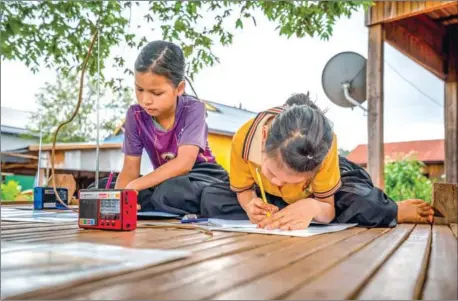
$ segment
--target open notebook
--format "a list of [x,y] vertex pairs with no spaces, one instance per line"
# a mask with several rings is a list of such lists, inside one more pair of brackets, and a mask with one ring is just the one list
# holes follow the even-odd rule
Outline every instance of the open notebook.
[[331,224],[324,224],[320,223],[312,222],[308,228],[303,230],[292,230],[288,231],[276,230],[269,230],[265,229],[257,228],[257,224],[253,224],[248,220],[235,220],[213,219],[208,219],[208,226],[211,230],[216,231],[236,232],[240,232],[258,234],[278,235],[300,237],[308,237],[310,236],[341,231],[358,225],[356,224],[339,224],[335,223]]
[[[257,228],[257,224],[253,224],[248,220],[230,220],[211,218],[209,219],[208,220],[208,224],[211,226],[227,228]],[[315,222],[311,222],[311,225],[317,225],[326,226],[335,225],[333,224],[326,224]]]

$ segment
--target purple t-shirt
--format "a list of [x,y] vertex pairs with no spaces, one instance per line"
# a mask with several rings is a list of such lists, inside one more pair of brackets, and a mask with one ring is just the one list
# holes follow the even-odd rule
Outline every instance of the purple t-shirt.
[[195,145],[199,147],[200,151],[195,162],[216,162],[207,142],[208,128],[205,119],[205,105],[200,101],[190,96],[179,96],[176,110],[175,121],[173,127],[167,131],[158,128],[154,125],[152,117],[145,112],[141,106],[137,104],[130,107],[127,113],[124,127],[125,131],[125,136],[122,150],[124,154],[132,156],[141,156],[143,148],[146,150],[155,169],[169,161],[176,158],[179,146],[184,145]]

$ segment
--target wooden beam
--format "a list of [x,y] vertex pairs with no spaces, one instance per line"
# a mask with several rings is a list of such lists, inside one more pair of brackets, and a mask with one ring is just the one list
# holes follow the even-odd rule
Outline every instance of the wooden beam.
[[[94,149],[96,148],[96,144],[84,144],[72,143],[67,144],[63,143],[64,144],[56,144],[55,150],[75,150]],[[102,149],[115,149],[119,148],[119,150],[122,146],[122,143],[103,143],[99,145],[101,150]],[[29,146],[29,151],[38,151],[39,149],[39,145],[33,145]],[[51,150],[52,150],[52,144],[48,144],[50,145],[43,145],[42,147],[42,151]]]
[[444,67],[446,58],[443,47],[443,43],[445,35],[445,27],[436,24],[423,15],[418,17],[412,18],[384,24],[386,42],[443,80],[446,78]]
[[381,23],[386,23],[402,19],[405,19],[422,14],[429,13],[438,9],[442,9],[456,5],[457,1],[453,1],[375,1],[374,5],[368,9],[366,20],[366,25],[370,26]]
[[458,183],[458,53],[458,38],[456,33],[458,32],[458,24],[448,26],[447,31],[447,45],[448,51],[447,78],[445,83],[444,110],[445,140],[445,167],[446,181],[449,183]]
[[9,152],[1,152],[1,155],[4,156],[11,156],[21,158],[33,159],[38,160],[38,158],[37,156],[24,154]]
[[443,224],[458,223],[458,184],[440,183],[434,183],[433,186],[432,207],[436,209],[436,211],[440,212],[444,217],[434,217],[434,224]]
[[367,66],[367,79],[368,113],[368,171],[372,178],[374,185],[382,189],[384,188],[384,149],[383,126],[383,104],[384,100],[383,93],[384,53],[384,31],[383,24],[378,24],[373,26],[369,27],[369,40]]
[[445,25],[453,24],[458,22],[458,16],[456,15],[450,15],[452,16],[442,17],[444,18],[435,19],[435,22],[437,22],[441,23]]
[[24,163],[19,163],[7,164],[3,163],[1,164],[2,170],[9,170],[19,168],[24,168],[33,169],[38,167],[37,163],[30,163],[22,164]]

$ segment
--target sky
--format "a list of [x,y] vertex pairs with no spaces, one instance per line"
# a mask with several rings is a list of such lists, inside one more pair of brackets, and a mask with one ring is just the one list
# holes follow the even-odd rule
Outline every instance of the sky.
[[[318,38],[293,38],[280,37],[274,25],[260,15],[257,19],[257,26],[247,21],[243,30],[234,31],[233,44],[228,47],[216,46],[213,50],[220,59],[220,63],[212,67],[207,67],[196,76],[194,86],[199,97],[205,99],[229,105],[242,104],[244,108],[257,112],[284,103],[291,94],[309,91],[313,99],[317,99],[318,107],[329,110],[327,115],[333,123],[340,148],[351,150],[359,144],[367,144],[367,116],[359,109],[342,108],[335,105],[325,96],[321,83],[321,77],[323,69],[328,60],[339,52],[353,51],[367,58],[368,31],[364,24],[364,13],[360,10],[349,19],[343,18],[335,24],[333,36],[327,41],[322,41]],[[441,80],[390,46],[385,44],[384,111],[384,134],[385,142],[436,139],[444,139],[443,112],[444,85]],[[23,64],[19,62],[1,61],[1,105],[24,110],[36,110],[35,95],[46,81],[54,81],[55,72],[43,68],[38,74],[34,74]],[[126,51],[123,46],[113,51],[127,53],[125,58],[127,63],[132,65],[137,55],[134,51]],[[161,38],[143,26],[139,31],[148,33],[151,40]],[[142,25],[141,11],[134,13],[134,19]]]

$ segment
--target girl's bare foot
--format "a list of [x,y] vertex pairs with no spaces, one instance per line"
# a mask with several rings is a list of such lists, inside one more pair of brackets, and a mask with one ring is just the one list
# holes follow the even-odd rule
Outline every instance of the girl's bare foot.
[[427,203],[422,200],[416,199],[409,199],[403,201],[397,202],[398,208],[398,223],[433,223],[433,218],[434,212],[431,206]]

